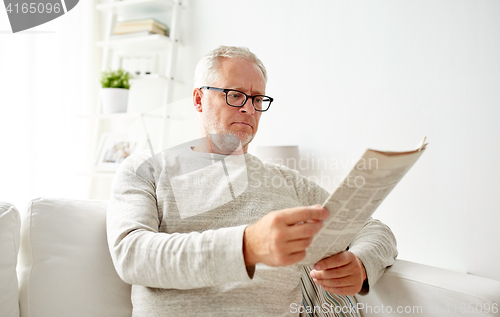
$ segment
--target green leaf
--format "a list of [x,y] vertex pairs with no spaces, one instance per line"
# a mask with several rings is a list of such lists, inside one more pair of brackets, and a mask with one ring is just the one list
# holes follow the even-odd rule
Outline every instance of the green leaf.
[[122,69],[119,69],[115,71],[108,71],[110,72],[104,71],[102,72],[100,82],[103,88],[122,88],[129,89],[130,87],[129,81],[130,77],[130,74]]

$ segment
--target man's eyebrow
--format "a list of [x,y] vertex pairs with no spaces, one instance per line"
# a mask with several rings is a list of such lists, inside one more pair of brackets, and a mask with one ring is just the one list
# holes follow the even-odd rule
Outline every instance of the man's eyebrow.
[[[244,88],[238,87],[233,87],[228,89],[232,89],[244,92]],[[251,95],[265,95],[264,93],[260,92],[255,92]]]

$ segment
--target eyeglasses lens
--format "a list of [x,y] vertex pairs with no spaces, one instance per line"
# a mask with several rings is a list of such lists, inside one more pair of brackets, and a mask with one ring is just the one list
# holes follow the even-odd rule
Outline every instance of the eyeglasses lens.
[[[236,91],[228,91],[227,94],[227,100],[228,104],[234,106],[238,107],[242,106],[245,102],[246,98],[246,96],[240,92]],[[270,98],[269,98],[265,96],[255,96],[253,99],[253,106],[254,106],[256,110],[266,111],[269,108],[270,104]]]

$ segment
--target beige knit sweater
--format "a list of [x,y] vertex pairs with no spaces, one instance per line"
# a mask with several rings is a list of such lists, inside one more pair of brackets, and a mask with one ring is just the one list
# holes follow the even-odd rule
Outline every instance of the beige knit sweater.
[[[242,250],[243,234],[245,227],[261,218],[270,211],[299,206],[306,206],[322,203],[328,196],[328,192],[296,171],[282,166],[264,163],[251,154],[226,156],[195,152],[188,148],[175,151],[163,152],[148,160],[147,151],[127,158],[120,166],[115,177],[107,217],[108,242],[115,268],[122,279],[132,285],[133,316],[294,316],[290,309],[292,302],[301,305],[300,268],[295,265],[277,268],[256,264],[254,276],[250,277],[245,266]],[[350,250],[362,260],[366,269],[369,285],[373,285],[397,256],[395,239],[389,228],[378,220],[370,220],[350,246]]]

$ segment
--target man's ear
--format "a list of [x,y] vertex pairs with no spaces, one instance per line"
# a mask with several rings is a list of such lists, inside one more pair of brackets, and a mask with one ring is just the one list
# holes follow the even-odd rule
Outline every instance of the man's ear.
[[201,89],[197,88],[196,87],[193,91],[193,104],[197,112],[202,112],[202,101],[203,93]]

